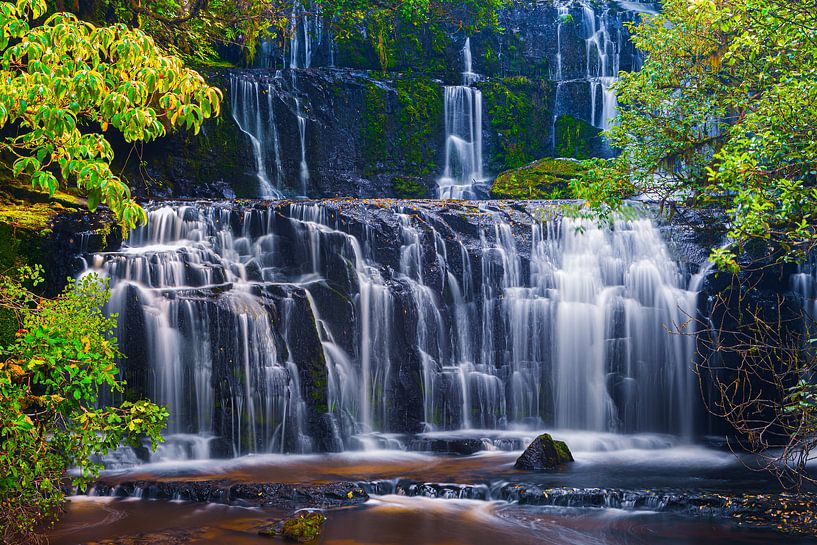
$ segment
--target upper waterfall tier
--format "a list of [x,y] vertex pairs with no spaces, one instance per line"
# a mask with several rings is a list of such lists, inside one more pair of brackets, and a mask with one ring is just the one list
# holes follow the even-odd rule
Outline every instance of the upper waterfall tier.
[[[195,142],[174,154],[173,160],[154,162],[169,172],[150,172],[154,178],[171,181],[177,196],[199,196],[209,194],[200,187],[218,181],[212,196],[225,196],[223,184],[231,184],[237,197],[307,196],[488,198],[492,177],[548,156],[574,157],[609,156],[613,153],[602,136],[618,109],[612,86],[620,70],[635,70],[641,59],[630,41],[626,23],[637,20],[642,3],[590,2],[572,0],[540,3],[512,2],[500,13],[502,31],[486,29],[469,37],[459,29],[439,29],[435,43],[419,43],[431,58],[395,55],[404,65],[389,66],[387,71],[367,55],[367,41],[332,41],[331,26],[318,11],[300,7],[292,16],[291,38],[282,45],[269,45],[259,48],[258,67],[221,73],[233,122],[205,128],[206,139],[199,153]],[[393,46],[404,49],[416,46],[410,32],[403,37],[396,29]],[[156,145],[156,154],[167,154],[169,147]],[[352,48],[353,42],[366,50]]]
[[125,374],[131,388],[171,407],[170,433],[214,436],[214,452],[229,454],[270,451],[326,451],[360,446],[360,433],[551,426],[594,431],[654,431],[690,436],[694,433],[697,388],[691,368],[694,347],[690,337],[669,335],[665,329],[684,322],[695,310],[696,294],[685,290],[687,279],[649,218],[617,222],[612,231],[560,216],[558,204],[529,205],[384,201],[327,201],[321,202],[157,204],[149,207],[149,225],[134,232],[122,251],[88,256],[89,269],[109,276],[114,293],[108,310],[119,314]]

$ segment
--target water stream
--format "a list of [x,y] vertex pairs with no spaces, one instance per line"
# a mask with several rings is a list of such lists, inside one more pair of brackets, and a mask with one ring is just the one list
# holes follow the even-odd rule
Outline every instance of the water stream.
[[470,38],[466,38],[462,53],[463,61],[462,86],[446,86],[444,91],[445,141],[445,169],[442,176],[438,181],[439,197],[460,199],[479,198],[479,186],[484,183],[483,162],[482,123],[483,119],[482,92],[472,86],[481,79],[479,75],[473,72],[473,65]]

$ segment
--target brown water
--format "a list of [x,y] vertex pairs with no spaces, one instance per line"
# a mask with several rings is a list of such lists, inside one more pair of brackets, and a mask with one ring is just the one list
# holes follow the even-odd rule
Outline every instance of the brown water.
[[[746,545],[815,543],[809,539],[788,537],[762,530],[740,527],[728,521],[695,520],[655,513],[626,513],[621,511],[530,508],[486,502],[382,496],[363,506],[330,511],[324,531],[318,543],[324,545],[523,545],[545,544],[562,545],[710,545],[723,544]],[[51,545],[70,545],[108,540],[112,543],[163,545],[167,543],[225,544],[248,545],[270,543],[270,539],[257,536],[257,530],[269,521],[289,514],[281,511],[169,502],[124,500],[109,498],[75,498],[62,521],[50,537]]]
[[[166,462],[106,473],[106,480],[221,480],[237,482],[325,483],[334,481],[443,483],[480,486],[488,498],[499,498],[502,487],[535,485],[543,488],[602,487],[636,491],[659,490],[681,493],[712,492],[725,495],[748,492],[775,492],[779,487],[768,477],[748,470],[729,453],[688,446],[637,448],[637,444],[610,450],[574,439],[576,462],[555,472],[530,473],[513,470],[513,462],[519,453],[491,452],[459,457],[389,451],[306,456],[263,455],[223,461]],[[733,520],[698,515],[598,507],[577,504],[573,507],[527,506],[506,502],[385,495],[372,497],[367,504],[328,511],[321,545],[512,545],[554,544],[563,545],[797,545],[817,542],[736,524]],[[291,510],[249,508],[148,500],[80,497],[70,503],[66,515],[49,537],[53,545],[96,543],[131,545],[222,544],[262,544],[271,540],[257,536],[257,530],[272,520],[291,515]]]

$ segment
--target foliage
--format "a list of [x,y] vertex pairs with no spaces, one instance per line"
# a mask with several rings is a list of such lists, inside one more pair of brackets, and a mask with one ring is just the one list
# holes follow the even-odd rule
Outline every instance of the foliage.
[[362,35],[367,37],[372,48],[376,51],[381,69],[387,70],[400,66],[410,65],[428,68],[426,60],[432,58],[431,51],[440,49],[448,28],[461,30],[469,35],[486,28],[499,28],[498,11],[508,0],[386,0],[382,2],[373,2],[369,0],[312,0],[314,4],[331,24],[334,36],[342,43],[358,40]]
[[167,418],[166,410],[146,401],[125,402],[118,406],[97,408],[100,388],[121,392],[124,386],[117,378],[116,359],[121,356],[112,334],[116,318],[104,316],[102,309],[110,294],[105,284],[92,274],[70,284],[56,299],[40,298],[23,286],[22,281],[35,286],[42,281],[40,268],[20,268],[19,279],[0,278],[0,307],[16,314],[20,324],[14,342],[0,349],[2,357],[0,364],[0,466],[3,470],[0,480],[0,524],[5,542],[23,541],[36,531],[40,522],[52,520],[63,503],[62,480],[68,467],[77,467],[79,471],[72,480],[74,485],[84,484],[102,468],[91,459],[96,455],[105,453],[123,443],[138,444],[143,434],[148,436],[155,448]]
[[[436,172],[437,149],[436,140],[442,130],[443,104],[441,87],[429,78],[421,76],[404,76],[388,82],[366,81],[366,95],[365,122],[363,126],[364,153],[366,161],[365,174],[370,175],[398,170],[409,177],[427,176]],[[389,115],[389,111],[394,111],[394,115]]]
[[285,9],[293,2],[258,0],[154,0],[145,3],[141,0],[57,0],[57,10],[75,12],[83,20],[102,25],[121,23],[132,27],[139,28],[152,37],[166,50],[194,64],[220,65],[219,49],[223,46],[238,46],[246,51],[247,57],[252,58],[258,39],[274,37],[276,28],[285,28],[286,17],[291,12]]
[[188,60],[211,64],[220,59],[220,46],[237,46],[243,50],[247,59],[252,61],[259,39],[272,40],[282,44],[296,32],[300,32],[305,22],[322,16],[325,25],[343,48],[364,40],[376,52],[381,69],[389,69],[402,59],[410,57],[421,67],[429,52],[428,47],[438,43],[444,26],[457,28],[471,34],[481,29],[498,25],[497,11],[506,0],[307,0],[193,0],[182,2],[175,0],[156,0],[146,3],[136,0],[91,0],[77,4],[81,15],[95,21],[110,23],[123,23],[140,28],[152,36],[164,47]]
[[441,89],[437,83],[427,77],[400,78],[395,83],[399,107],[398,113],[400,146],[403,157],[407,163],[406,172],[421,175],[429,175],[436,167],[437,146],[433,142],[443,113]]
[[817,15],[813,2],[773,0],[669,0],[663,3],[661,15],[645,16],[641,24],[632,28],[634,44],[647,55],[642,71],[624,74],[616,89],[621,110],[617,125],[608,132],[612,143],[623,151],[606,169],[595,163],[587,179],[575,188],[592,205],[618,202],[618,193],[639,192],[667,204],[684,198],[691,205],[724,204],[733,222],[729,234],[733,247],[712,253],[712,258],[719,266],[737,271],[736,253],[750,240],[766,240],[778,260],[791,261],[805,256],[817,239],[813,225],[817,212],[817,106],[817,41],[814,36]]
[[184,67],[178,58],[164,55],[151,38],[139,30],[131,30],[121,24],[107,27],[97,27],[68,13],[55,13],[39,25],[34,22],[46,12],[45,0],[19,0],[15,3],[0,1],[0,53],[0,127],[9,129],[0,149],[13,159],[12,175],[30,179],[32,186],[53,194],[61,184],[73,183],[87,192],[89,208],[94,209],[101,203],[109,205],[125,227],[130,228],[146,220],[145,213],[130,196],[129,187],[110,169],[114,151],[104,134],[110,127],[119,131],[127,142],[148,141],[164,135],[170,129],[182,127],[198,132],[204,120],[219,113],[221,91],[207,85],[201,75]]
[[582,168],[579,162],[567,159],[560,159],[546,158],[521,168],[504,172],[498,175],[491,188],[491,194],[494,198],[513,199],[564,199],[573,198],[568,183],[582,173]]

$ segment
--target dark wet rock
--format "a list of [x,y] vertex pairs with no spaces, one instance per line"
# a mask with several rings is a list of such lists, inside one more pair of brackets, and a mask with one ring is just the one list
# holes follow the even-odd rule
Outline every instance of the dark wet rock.
[[413,451],[429,452],[462,455],[470,455],[485,450],[485,444],[481,439],[471,438],[432,438],[418,437],[409,442],[408,446],[408,450]]
[[160,500],[178,500],[199,503],[216,503],[252,507],[329,508],[356,505],[368,501],[368,495],[360,486],[351,482],[339,482],[323,484],[304,485],[275,483],[232,483],[225,481],[153,481],[143,480],[116,482],[101,479],[88,490],[88,494],[97,496],[132,497]]
[[555,440],[548,434],[542,434],[534,440],[517,460],[514,466],[516,469],[538,471],[553,469],[562,464],[575,461],[568,447],[564,442]]
[[317,541],[327,517],[323,513],[317,512],[302,512],[284,520],[278,521],[267,527],[258,531],[259,535],[271,537],[281,537],[287,540],[302,543],[311,543]]

